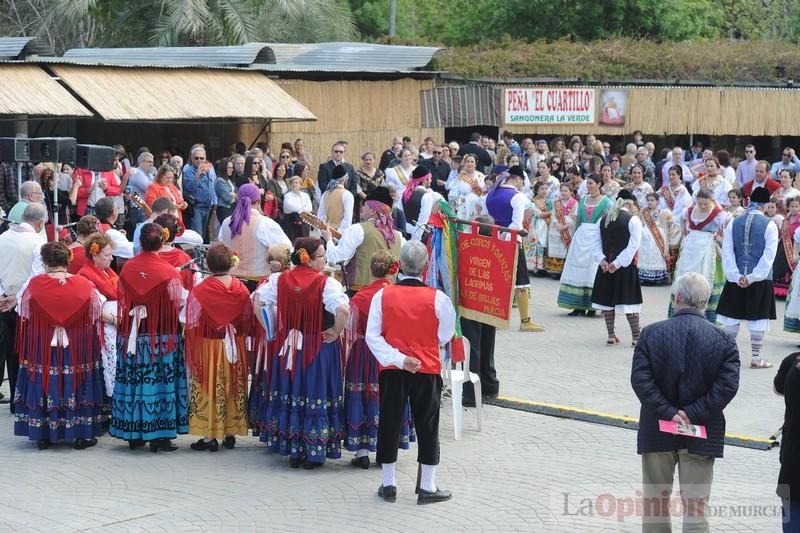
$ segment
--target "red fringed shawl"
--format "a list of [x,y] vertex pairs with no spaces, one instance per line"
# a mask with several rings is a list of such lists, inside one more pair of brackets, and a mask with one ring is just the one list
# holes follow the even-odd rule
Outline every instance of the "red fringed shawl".
[[120,275],[118,309],[118,335],[128,339],[133,321],[129,311],[140,305],[146,308],[147,317],[141,320],[138,334],[145,333],[149,335],[151,350],[155,356],[159,336],[168,335],[164,348],[169,352],[174,351],[179,330],[178,319],[182,294],[181,282],[178,272],[170,265],[152,252],[144,252],[125,262]]
[[[194,287],[187,301],[186,338],[185,350],[187,365],[193,375],[196,376],[205,390],[209,384],[216,383],[216,375],[208,379],[208,372],[217,373],[217,360],[214,355],[220,353],[220,348],[224,358],[224,340],[228,326],[233,326],[238,355],[232,373],[236,388],[246,387],[247,363],[247,353],[245,347],[245,339],[249,334],[252,321],[252,306],[248,289],[237,279],[233,278],[230,287],[226,287],[218,278],[208,278]],[[217,340],[221,342],[212,343],[208,340]]]
[[[43,273],[31,279],[19,302],[19,324],[17,341],[20,363],[26,362],[29,372],[32,376],[41,370],[43,389],[47,391],[51,375],[61,376],[67,373],[73,373],[78,384],[82,382],[84,375],[99,357],[99,350],[102,340],[102,323],[99,319],[101,308],[91,283],[82,277],[69,276],[64,280],[59,280]],[[66,347],[70,353],[70,369],[65,370],[63,356]],[[56,332],[56,327],[63,328],[66,338]],[[58,368],[57,372],[51,374],[50,368]]]
[[[293,329],[299,330],[303,336],[302,352],[303,356],[303,368],[307,367],[317,355],[322,341],[323,299],[323,292],[327,277],[305,265],[300,265],[284,273],[278,278],[277,326],[276,331],[276,346],[281,347]],[[297,364],[292,352],[293,366]]]
[[75,275],[79,272],[82,267],[86,265],[89,261],[85,253],[85,248],[81,245],[82,246],[70,247],[73,255],[72,259],[69,264],[67,269],[68,273]]
[[[366,357],[374,357],[366,345],[365,336],[369,312],[373,298],[378,291],[392,283],[387,279],[378,279],[363,289],[357,292],[350,301],[350,313],[346,333],[347,358],[355,358],[352,364],[354,368],[363,369],[367,368],[367,362],[363,360],[362,355]],[[363,372],[365,386],[364,393],[369,397],[378,398],[378,382],[371,383],[369,373]],[[383,368],[379,363],[379,369]]]
[[[192,260],[190,256],[181,250],[176,248],[174,248],[168,251],[160,252],[159,251],[158,256],[169,264],[176,268],[183,266]],[[190,266],[180,271],[181,283],[186,290],[191,291],[194,285],[194,277],[196,269],[194,263]]]
[[78,275],[87,279],[92,282],[97,290],[107,299],[113,301],[118,300],[118,292],[119,276],[110,268],[100,270],[93,261],[89,261],[79,270]]

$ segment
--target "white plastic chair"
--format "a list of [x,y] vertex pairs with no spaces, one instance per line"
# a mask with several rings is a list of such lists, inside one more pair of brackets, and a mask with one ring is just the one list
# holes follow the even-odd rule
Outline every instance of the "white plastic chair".
[[479,375],[469,371],[470,353],[470,344],[467,338],[463,336],[465,359],[463,363],[457,363],[463,365],[461,369],[452,369],[450,365],[446,365],[445,378],[450,385],[452,401],[454,436],[455,440],[461,440],[463,427],[463,414],[464,408],[462,404],[462,394],[463,384],[467,382],[473,383],[475,400],[476,404],[477,426],[479,432],[482,428],[482,393]]

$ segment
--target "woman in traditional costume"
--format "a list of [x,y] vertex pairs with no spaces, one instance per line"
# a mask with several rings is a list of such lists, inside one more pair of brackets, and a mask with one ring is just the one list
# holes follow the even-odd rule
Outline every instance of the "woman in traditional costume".
[[[351,301],[349,319],[347,329],[347,357],[345,371],[345,448],[357,454],[351,462],[353,466],[368,469],[370,465],[369,452],[376,452],[380,397],[379,392],[379,373],[382,368],[369,349],[364,339],[369,311],[373,296],[382,288],[393,283],[393,279],[398,272],[399,262],[387,250],[381,250],[372,255],[370,266],[373,282],[354,296]],[[413,440],[413,432],[409,424],[410,412],[403,424],[399,445],[403,449],[408,449],[410,440]]]
[[14,399],[15,409],[14,434],[36,441],[40,450],[57,441],[72,441],[74,449],[83,449],[97,444],[96,437],[102,435],[101,410],[103,399],[103,380],[101,372],[100,337],[101,333],[100,304],[92,284],[83,277],[67,274],[70,251],[63,242],[50,242],[42,246],[40,253],[47,273],[32,277],[21,289],[18,303],[19,322],[17,343],[19,351],[19,371]]
[[106,234],[97,233],[88,237],[84,244],[85,254],[90,260],[77,274],[92,282],[99,294],[102,307],[101,317],[103,326],[102,365],[106,397],[110,399],[113,394],[116,370],[117,350],[117,331],[116,326],[119,277],[111,267],[111,263],[113,259],[113,242]]
[[463,157],[461,168],[452,172],[448,180],[446,187],[448,191],[448,200],[453,206],[458,217],[464,219],[470,219],[477,214],[479,196],[485,195],[486,189],[484,181],[486,176],[477,169],[477,159],[473,154],[468,154]]
[[189,434],[204,436],[190,447],[195,450],[218,451],[219,439],[223,439],[223,446],[231,450],[235,445],[235,435],[248,436],[247,405],[247,351],[245,342],[252,324],[252,307],[249,290],[229,272],[235,265],[236,259],[230,249],[220,242],[209,247],[205,261],[212,275],[193,288],[187,301],[186,312],[186,360],[191,379],[189,410]]
[[175,215],[167,213],[157,216],[154,222],[168,231],[168,238],[162,245],[158,253],[159,257],[172,266],[179,270],[183,288],[190,292],[197,281],[197,273],[191,257],[181,249],[174,247],[174,240],[181,232],[181,227],[178,220]]
[[670,253],[671,246],[680,240],[680,228],[674,224],[672,214],[668,209],[660,209],[659,204],[659,196],[655,193],[649,193],[646,198],[647,206],[638,213],[643,227],[641,244],[638,259],[638,271],[640,282],[646,285],[656,285],[669,283],[670,279],[669,270],[673,259]]
[[574,235],[564,264],[558,296],[558,306],[571,310],[570,316],[586,315],[593,316],[597,313],[592,307],[591,295],[598,264],[592,257],[592,243],[594,227],[603,215],[614,205],[610,198],[600,191],[601,179],[599,175],[593,174],[586,179],[587,193],[580,201],[575,215],[576,231]]
[[[726,281],[722,266],[721,251],[722,233],[730,219],[728,214],[714,201],[712,193],[706,189],[701,189],[696,196],[697,203],[687,209],[682,219],[684,226],[684,236],[673,279],[677,280],[684,274],[690,272],[698,273],[706,278],[712,291],[705,313],[706,318],[712,322],[716,322],[716,309],[722,289]],[[668,312],[668,316],[672,317],[675,297],[675,282],[673,282],[672,291]]]
[[548,183],[541,181],[536,181],[533,185],[533,199],[526,207],[526,211],[530,213],[529,232],[525,244],[526,252],[525,256],[528,270],[535,273],[544,272],[545,256],[548,244],[548,234],[549,226],[554,217],[552,216],[553,204],[548,199]]
[[342,286],[338,281],[321,273],[326,264],[324,243],[321,239],[308,237],[295,240],[292,258],[295,268],[277,276],[258,289],[258,298],[268,307],[276,307],[276,323],[275,344],[279,351],[273,356],[265,419],[258,422],[266,427],[260,434],[260,441],[267,442],[269,451],[290,456],[290,467],[297,468],[302,462],[306,470],[323,465],[327,458],[338,459],[341,455],[341,443],[344,433],[342,362],[339,337],[347,322],[349,312],[348,299]]
[[180,276],[176,269],[159,257],[158,253],[164,243],[169,240],[170,231],[153,222],[143,225],[141,233],[142,252],[124,264],[120,276],[118,310],[118,350],[116,380],[112,402],[111,435],[127,441],[132,450],[148,441],[152,452],[177,450],[171,442],[177,435],[188,433],[188,398],[183,339],[180,333],[179,314],[186,291],[182,288]]
[[545,270],[557,277],[562,273],[566,256],[575,231],[575,220],[574,213],[578,204],[568,183],[563,183],[560,187],[560,198],[554,202],[550,224],[548,225],[547,250],[544,266]]
[[733,189],[728,192],[729,205],[724,210],[729,214],[731,219],[733,219],[745,212],[744,206],[742,206],[744,199],[741,189]]
[[787,204],[787,214],[779,230],[779,242],[775,259],[773,265],[773,284],[776,297],[787,297],[793,273],[797,264],[793,241],[794,234],[800,226],[800,197],[788,197]]
[[403,191],[411,178],[411,175],[416,166],[413,161],[413,155],[411,151],[407,149],[403,149],[399,157],[400,163],[392,167],[386,169],[385,174],[385,182],[387,186],[393,186],[398,191]]
[[79,272],[84,265],[89,261],[85,253],[84,244],[92,234],[101,232],[98,219],[91,215],[85,215],[79,219],[75,226],[76,232],[76,239],[68,246],[72,252],[72,257],[68,269],[68,273],[75,275]]

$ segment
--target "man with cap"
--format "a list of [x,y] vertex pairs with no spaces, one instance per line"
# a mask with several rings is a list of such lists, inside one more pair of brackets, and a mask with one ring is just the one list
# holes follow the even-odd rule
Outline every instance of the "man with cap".
[[378,490],[378,496],[389,503],[397,500],[396,460],[403,420],[409,401],[417,435],[419,472],[417,504],[427,504],[445,501],[451,498],[450,492],[437,487],[435,480],[436,467],[440,458],[438,433],[439,427],[440,397],[442,388],[440,347],[450,342],[455,331],[455,311],[452,303],[445,293],[425,285],[422,279],[428,260],[427,248],[421,242],[409,241],[402,246],[400,254],[400,267],[404,277],[395,285],[389,285],[377,291],[370,305],[365,335],[366,342],[373,355],[383,367],[379,379],[380,401],[376,460],[382,465],[383,481]]
[[351,295],[371,283],[370,261],[374,253],[380,250],[388,250],[395,258],[399,257],[400,248],[404,241],[401,233],[394,229],[393,219],[391,214],[393,201],[389,191],[386,187],[377,187],[367,195],[361,211],[361,218],[363,222],[352,225],[345,230],[336,244],[328,230],[321,231],[321,235],[327,241],[326,252],[327,260],[330,265],[345,264],[345,272],[346,286]]
[[322,196],[318,211],[318,217],[329,226],[341,232],[345,230],[351,225],[353,218],[353,212],[355,201],[355,197],[346,187],[348,176],[346,168],[342,165],[338,165],[332,171],[331,178],[327,184],[327,189]]
[[422,241],[426,233],[425,229],[431,214],[441,195],[429,189],[432,177],[430,170],[420,164],[414,169],[402,195],[400,204],[404,212],[407,221],[406,230],[411,240]]
[[717,320],[735,339],[741,322],[747,322],[750,331],[752,355],[751,369],[771,368],[772,364],[760,357],[764,335],[770,320],[776,319],[776,309],[772,278],[772,267],[778,244],[778,228],[764,215],[766,204],[770,202],[770,193],[766,187],[757,187],[752,190],[747,212],[735,218],[726,228],[723,235],[722,258],[724,272],[726,279],[717,309]]
[[[497,225],[519,230],[523,228],[523,221],[528,200],[521,190],[524,184],[524,171],[520,166],[516,165],[509,168],[507,172],[500,175],[487,195],[486,202],[487,210]],[[521,322],[520,331],[529,332],[544,332],[544,327],[532,322],[529,314],[530,280],[520,237],[518,235],[518,258],[514,285]]]
[[601,310],[604,316],[608,334],[607,345],[614,345],[620,342],[615,333],[615,317],[617,310],[625,314],[631,329],[633,347],[637,343],[640,333],[639,316],[642,300],[636,257],[641,243],[642,225],[639,218],[631,215],[630,208],[637,202],[629,190],[622,189],[610,211],[601,218],[594,232],[592,246],[593,260],[599,263],[593,286],[591,299],[593,308]]

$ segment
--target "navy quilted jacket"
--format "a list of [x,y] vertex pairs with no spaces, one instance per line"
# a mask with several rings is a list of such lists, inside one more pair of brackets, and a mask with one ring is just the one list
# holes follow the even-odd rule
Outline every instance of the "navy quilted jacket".
[[[681,309],[671,318],[651,325],[643,329],[634,352],[631,375],[631,384],[641,403],[638,437],[638,453],[673,451],[686,448],[692,454],[715,457],[723,457],[725,425],[723,410],[737,393],[740,373],[740,359],[735,339],[706,320],[702,312],[691,309]],[[678,410],[683,409],[692,423],[705,425],[708,433],[707,439],[676,436],[659,431],[659,420],[671,420]]]

